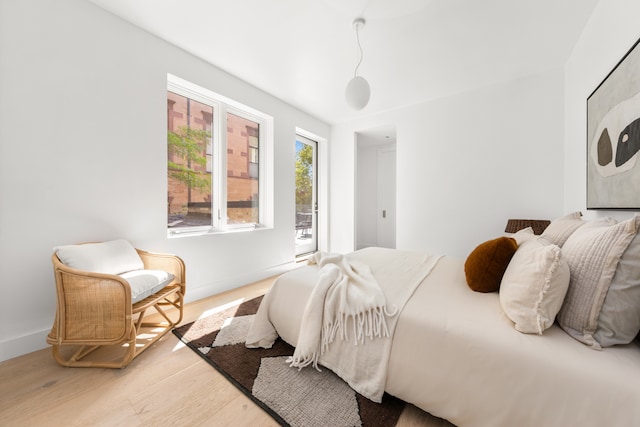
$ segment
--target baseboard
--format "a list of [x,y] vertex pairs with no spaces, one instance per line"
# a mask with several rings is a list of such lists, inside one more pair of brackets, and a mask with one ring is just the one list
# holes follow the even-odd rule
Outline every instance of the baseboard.
[[4,361],[46,348],[47,348],[46,337],[50,331],[50,327],[44,330],[33,332],[29,334],[17,337],[0,342],[0,362]]
[[[186,303],[195,301],[215,295],[228,290],[234,289],[247,284],[255,282],[301,267],[300,263],[292,262],[287,263],[256,272],[239,275],[193,289],[188,288],[185,298]],[[0,342],[0,362],[40,350],[47,347],[46,338],[51,328],[46,329]]]
[[358,250],[370,247],[375,247],[378,245],[375,243],[371,243],[361,242],[359,243],[358,243],[356,247]]

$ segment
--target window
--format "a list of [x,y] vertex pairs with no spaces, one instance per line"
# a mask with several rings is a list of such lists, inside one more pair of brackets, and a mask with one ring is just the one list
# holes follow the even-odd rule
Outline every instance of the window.
[[168,74],[167,99],[168,203],[168,225],[169,235],[209,232],[215,232],[272,227],[272,179],[267,173],[271,168],[273,156],[271,152],[273,121],[271,117],[234,101]]

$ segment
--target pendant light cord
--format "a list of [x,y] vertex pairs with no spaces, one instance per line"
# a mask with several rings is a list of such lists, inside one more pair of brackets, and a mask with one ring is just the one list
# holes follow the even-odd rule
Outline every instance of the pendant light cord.
[[358,76],[357,75],[358,69],[362,62],[363,58],[363,52],[359,38],[359,25],[356,25],[356,35],[357,43],[359,51],[359,60],[355,68],[354,73],[354,77]]

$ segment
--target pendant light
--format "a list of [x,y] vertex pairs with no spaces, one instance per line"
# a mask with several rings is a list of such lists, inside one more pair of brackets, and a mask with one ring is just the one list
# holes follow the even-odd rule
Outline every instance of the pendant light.
[[358,75],[358,69],[363,59],[363,53],[359,38],[359,31],[364,25],[366,21],[362,18],[356,18],[353,22],[353,27],[356,32],[356,38],[359,51],[359,59],[354,72],[354,76],[347,85],[345,91],[346,103],[352,108],[356,110],[361,110],[368,104],[370,97],[370,86],[366,79]]

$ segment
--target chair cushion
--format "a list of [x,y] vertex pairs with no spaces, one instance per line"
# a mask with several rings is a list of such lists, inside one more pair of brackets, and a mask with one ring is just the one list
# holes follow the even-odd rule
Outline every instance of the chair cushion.
[[144,264],[134,247],[127,240],[114,240],[107,242],[60,246],[54,248],[60,261],[68,267],[96,273],[113,274],[117,275],[126,272],[134,270],[140,270],[144,268]]
[[157,270],[135,270],[118,275],[125,279],[130,284],[132,303],[134,304],[159,291],[172,282],[174,275],[165,271]]

